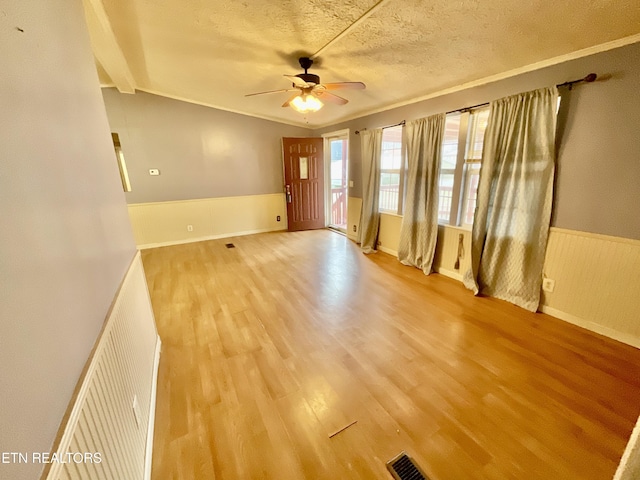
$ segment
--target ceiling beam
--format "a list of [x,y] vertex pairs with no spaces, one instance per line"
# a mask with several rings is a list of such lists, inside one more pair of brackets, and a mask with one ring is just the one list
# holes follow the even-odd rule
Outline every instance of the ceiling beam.
[[356,27],[363,22],[380,8],[391,0],[379,0],[378,2],[365,12],[357,19],[353,23],[348,26],[341,32],[335,37],[322,47],[310,57],[312,60],[316,58],[320,55],[327,49],[342,38],[347,35]]
[[96,58],[108,75],[113,81],[117,89],[122,93],[135,93],[135,82],[125,56],[118,42],[107,14],[102,0],[83,0],[84,8],[93,51]]

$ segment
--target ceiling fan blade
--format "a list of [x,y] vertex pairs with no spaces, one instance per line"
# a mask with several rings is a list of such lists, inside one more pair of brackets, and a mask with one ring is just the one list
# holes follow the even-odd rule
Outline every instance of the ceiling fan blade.
[[312,86],[312,84],[310,84],[305,81],[299,77],[294,75],[284,75],[284,78],[285,77],[291,81],[296,87],[301,88],[308,88]]
[[300,92],[298,92],[298,93],[294,95],[290,98],[284,103],[283,103],[282,107],[288,107],[293,99],[294,99],[299,96]]
[[269,91],[254,93],[245,95],[245,97],[260,95],[267,94],[277,93],[298,91],[298,89],[282,89],[278,90]]
[[325,83],[323,84],[326,90],[348,89],[352,89],[361,90],[366,88],[365,84],[361,82],[339,82],[335,83]]
[[340,105],[345,105],[349,101],[344,98],[328,92],[320,90],[313,93],[319,98],[324,101]]

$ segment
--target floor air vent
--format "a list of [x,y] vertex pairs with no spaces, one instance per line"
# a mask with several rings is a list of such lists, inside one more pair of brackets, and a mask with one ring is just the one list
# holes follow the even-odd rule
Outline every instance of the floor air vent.
[[408,455],[404,451],[387,463],[387,468],[395,480],[429,480],[427,476],[422,472]]
[[232,243],[228,243],[224,245],[226,246],[224,247],[229,248],[235,248],[235,245]]

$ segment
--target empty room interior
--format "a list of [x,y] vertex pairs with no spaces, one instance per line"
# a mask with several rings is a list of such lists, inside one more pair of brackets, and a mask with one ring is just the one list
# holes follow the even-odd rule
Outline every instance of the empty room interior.
[[2,480],[513,479],[640,480],[640,5],[626,0],[512,2],[364,0],[254,1],[26,0],[0,3],[0,139],[3,146],[0,185],[3,225],[0,231],[0,474]]

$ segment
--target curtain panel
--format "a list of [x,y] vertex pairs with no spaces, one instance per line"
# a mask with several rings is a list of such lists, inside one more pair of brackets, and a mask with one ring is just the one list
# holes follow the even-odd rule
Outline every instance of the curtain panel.
[[427,275],[431,274],[438,233],[438,188],[440,164],[445,121],[445,114],[440,114],[406,123],[404,128],[407,157],[407,175],[405,204],[398,250],[398,258],[402,264],[418,267]]
[[373,130],[365,130],[360,132],[361,140],[362,175],[363,181],[363,194],[361,215],[360,222],[360,230],[358,234],[358,241],[361,245],[361,250],[367,254],[376,252],[380,220],[379,207],[380,170],[383,129],[375,129]]
[[483,154],[472,235],[471,266],[464,276],[464,284],[476,294],[481,293],[508,301],[531,311],[536,311],[539,305],[543,266],[551,215],[555,161],[556,112],[558,93],[554,86],[505,98],[491,103],[489,119],[484,139]]

